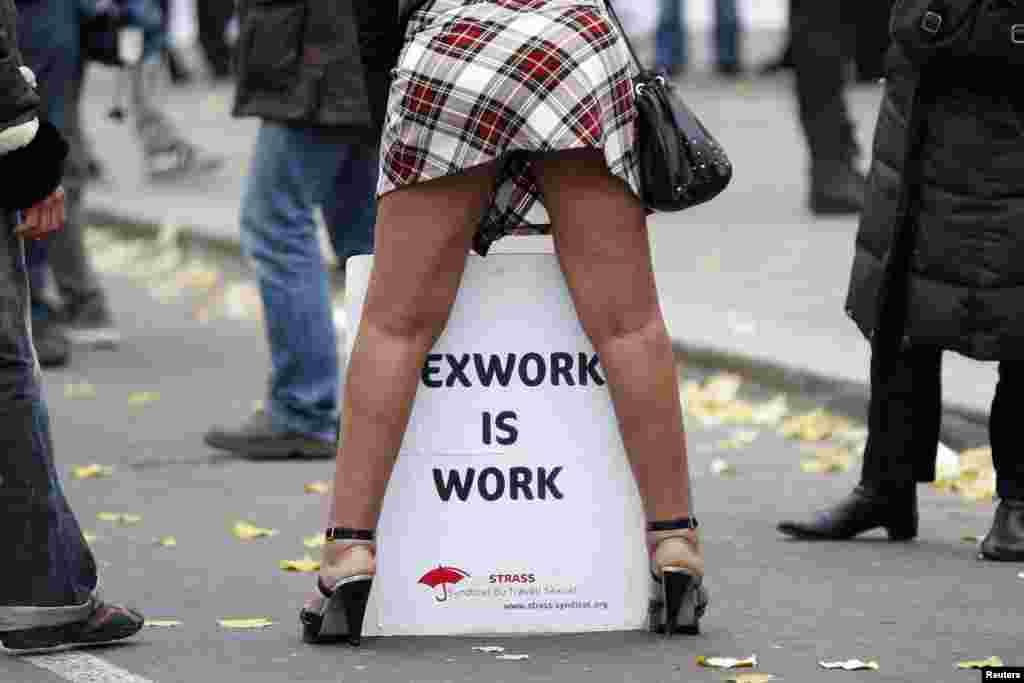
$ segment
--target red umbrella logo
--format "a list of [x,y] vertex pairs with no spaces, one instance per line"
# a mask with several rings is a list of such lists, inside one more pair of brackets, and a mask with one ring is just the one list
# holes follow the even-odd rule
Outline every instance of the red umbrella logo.
[[457,568],[449,566],[439,566],[424,574],[419,580],[418,583],[424,584],[432,588],[442,585],[443,593],[443,597],[435,597],[435,601],[442,602],[448,599],[447,584],[455,584],[470,576],[467,572]]

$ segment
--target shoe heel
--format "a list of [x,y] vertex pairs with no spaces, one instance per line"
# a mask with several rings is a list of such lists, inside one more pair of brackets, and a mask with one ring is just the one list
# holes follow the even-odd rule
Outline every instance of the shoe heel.
[[348,626],[348,643],[357,648],[361,643],[361,633],[372,583],[372,579],[364,579],[343,585],[339,588]]
[[908,541],[914,539],[918,533],[917,523],[901,523],[903,524],[891,525],[885,527],[888,536],[891,541]]
[[664,634],[667,638],[675,634],[696,635],[700,633],[699,619],[703,616],[707,603],[707,597],[702,585],[702,578],[684,570],[665,568],[661,580],[660,600],[652,601],[650,615],[651,631]]
[[314,644],[345,641],[354,646],[359,646],[361,642],[361,633],[372,582],[372,576],[357,576],[343,580],[324,601],[319,612],[304,609],[300,612],[301,636],[304,642]]

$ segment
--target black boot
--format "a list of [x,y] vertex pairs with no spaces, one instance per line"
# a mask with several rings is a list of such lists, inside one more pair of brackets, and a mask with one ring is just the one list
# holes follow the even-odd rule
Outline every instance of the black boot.
[[985,559],[996,561],[1019,562],[1024,562],[1024,500],[1002,499],[996,510],[991,530],[981,544],[981,556]]
[[851,161],[821,161],[812,163],[811,180],[810,208],[813,213],[820,216],[857,214],[863,209],[866,184],[865,178]]
[[793,537],[810,540],[845,540],[872,529],[880,527],[885,528],[891,540],[909,540],[917,536],[918,524],[916,489],[912,484],[910,487],[884,490],[861,484],[848,496],[835,505],[820,512],[809,522],[782,521],[777,525],[778,530]]

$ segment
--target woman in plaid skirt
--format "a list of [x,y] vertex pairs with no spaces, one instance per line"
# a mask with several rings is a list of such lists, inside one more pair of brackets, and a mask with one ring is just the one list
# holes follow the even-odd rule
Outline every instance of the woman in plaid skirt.
[[672,347],[658,302],[634,151],[635,119],[632,80],[637,71],[601,0],[428,0],[411,13],[390,89],[383,132],[374,267],[349,367],[333,501],[317,596],[300,613],[306,641],[318,642],[343,636],[357,644],[375,562],[374,533],[388,480],[403,438],[426,354],[445,328],[471,246],[482,255],[501,236],[550,224],[559,258],[581,323],[602,360],[622,436],[645,506],[657,593],[651,625],[667,632],[696,633],[707,599],[702,586],[703,560],[690,504],[688,460]]

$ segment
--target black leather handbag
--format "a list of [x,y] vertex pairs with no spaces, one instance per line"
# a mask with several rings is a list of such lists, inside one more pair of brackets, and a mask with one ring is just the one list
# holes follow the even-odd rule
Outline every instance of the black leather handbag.
[[1024,66],[1024,0],[897,0],[892,11],[890,29],[891,36],[910,60],[919,66],[943,58],[983,58],[993,65],[1016,67]]
[[640,75],[634,79],[635,101],[638,114],[636,155],[639,168],[642,200],[649,209],[666,212],[679,211],[711,200],[727,187],[732,177],[732,165],[723,148],[682,99],[666,75],[643,68],[610,1],[606,0],[608,10],[640,71]]

